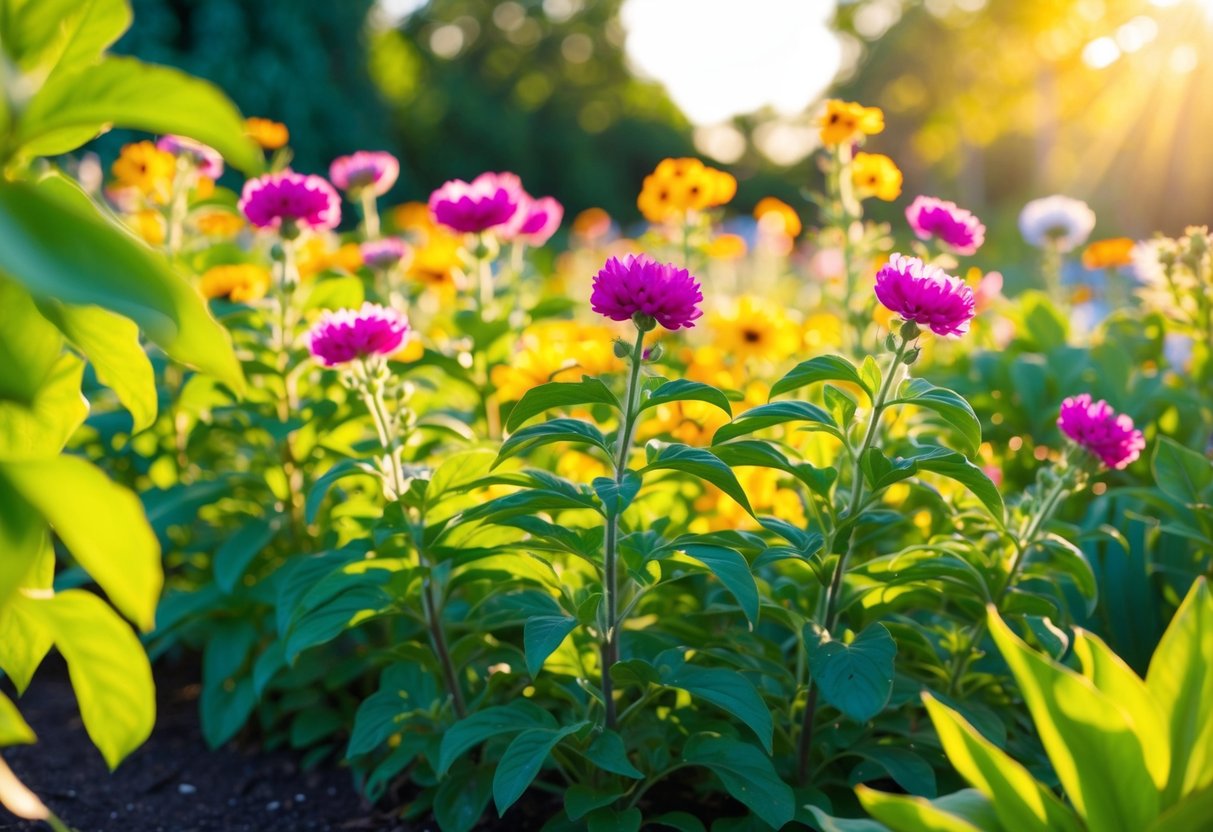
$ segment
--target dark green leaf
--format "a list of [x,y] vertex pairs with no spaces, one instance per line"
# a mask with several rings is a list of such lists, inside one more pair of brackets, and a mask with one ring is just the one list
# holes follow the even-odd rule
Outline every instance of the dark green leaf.
[[780,401],[770,403],[753,408],[739,415],[732,422],[722,426],[715,433],[712,441],[715,445],[737,437],[780,424],[791,422],[808,422],[807,429],[824,431],[840,438],[841,434],[828,413],[817,405],[800,401]]
[[1159,437],[1151,461],[1151,469],[1158,487],[1167,495],[1185,505],[1194,506],[1209,503],[1209,491],[1213,483],[1213,462],[1201,454],[1184,447],[1168,437]]
[[614,731],[606,730],[597,736],[584,753],[587,758],[601,769],[629,778],[640,779],[644,777],[643,773],[633,765],[628,757],[626,747],[620,735]]
[[440,776],[444,774],[455,760],[472,748],[490,738],[519,732],[526,729],[543,727],[555,730],[556,722],[547,711],[524,699],[516,699],[508,705],[490,707],[471,714],[453,725],[443,733],[436,772]]
[[759,599],[757,587],[748,563],[744,557],[736,551],[721,546],[700,544],[688,544],[678,548],[688,556],[700,562],[714,574],[737,601],[752,629],[757,623],[759,612]]
[[509,745],[499,761],[494,775],[492,787],[494,802],[500,814],[504,814],[506,810],[516,802],[535,779],[552,749],[564,738],[582,729],[587,723],[583,721],[557,729],[528,729],[519,734]]
[[662,684],[686,690],[693,696],[716,705],[741,721],[752,730],[769,753],[772,748],[773,725],[770,710],[753,684],[735,670],[703,667],[687,664],[680,648],[664,651],[655,661]]
[[523,640],[528,673],[533,677],[538,675],[545,661],[577,626],[577,619],[564,615],[543,615],[530,617],[525,623]]
[[213,564],[214,577],[217,585],[227,594],[234,591],[253,559],[272,542],[278,531],[278,522],[276,517],[252,519],[224,541],[215,554]]
[[842,381],[861,387],[870,399],[874,391],[867,387],[856,368],[845,358],[835,355],[827,355],[813,358],[798,365],[773,386],[770,394],[772,398],[781,394],[823,381]]
[[731,497],[749,513],[753,516],[753,511],[745,494],[729,466],[708,451],[680,444],[670,444],[660,448],[657,454],[640,473],[662,470],[671,470],[687,473],[709,482]]
[[597,427],[585,421],[569,418],[558,418],[523,428],[512,434],[501,446],[494,467],[509,458],[537,447],[559,442],[567,442],[592,445],[602,450],[609,457],[612,453],[609,445]]
[[963,441],[965,455],[974,455],[981,444],[982,436],[980,422],[968,401],[954,391],[933,385],[924,379],[914,378],[905,383],[902,387],[898,397],[889,404],[908,404],[931,410],[955,429],[956,433]]
[[683,749],[682,760],[687,764],[707,767],[719,777],[729,793],[772,827],[779,830],[795,816],[795,804],[793,792],[778,776],[769,758],[751,745],[729,738],[704,734],[692,736]]
[[810,673],[824,700],[858,723],[866,723],[882,711],[892,695],[896,643],[883,624],[873,623],[860,632],[850,644],[835,640],[823,631],[805,633]]
[[656,389],[645,399],[641,402],[639,411],[665,404],[681,401],[702,401],[713,405],[731,417],[732,413],[731,403],[726,395],[715,387],[699,382],[683,379],[678,379],[664,383]]
[[605,404],[617,410],[621,407],[616,396],[601,380],[586,376],[579,382],[553,382],[540,385],[527,391],[512,409],[506,423],[506,430],[512,433],[527,420],[541,413],[554,408],[565,408],[595,404]]
[[492,793],[492,775],[488,768],[467,768],[449,774],[439,785],[434,797],[434,816],[442,832],[469,832],[476,824],[484,813]]

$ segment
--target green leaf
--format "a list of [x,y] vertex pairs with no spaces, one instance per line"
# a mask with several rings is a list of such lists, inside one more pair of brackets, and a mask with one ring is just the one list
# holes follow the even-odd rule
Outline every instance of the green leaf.
[[32,744],[37,740],[33,731],[23,718],[15,705],[4,693],[0,691],[0,748],[22,744]]
[[854,790],[865,810],[879,821],[897,832],[989,832],[999,829],[996,817],[985,796],[974,790],[966,790],[931,801],[919,797],[889,794],[860,786]]
[[437,776],[445,774],[455,760],[472,748],[490,738],[519,732],[531,728],[541,728],[556,729],[555,719],[546,711],[528,700],[516,699],[510,705],[489,707],[476,712],[453,724],[443,733],[436,768]]
[[836,818],[830,816],[816,806],[810,804],[805,807],[812,815],[814,820],[822,832],[889,832],[889,827],[868,819]]
[[1128,832],[1144,829],[1159,812],[1159,792],[1153,783],[1142,748],[1125,711],[1114,700],[1098,691],[1088,679],[1036,653],[1013,634],[992,606],[988,614],[990,633],[1017,681],[1041,741],[1068,798],[1089,829]]
[[861,378],[865,389],[872,391],[878,391],[882,385],[882,373],[878,364],[873,356],[869,354],[864,356],[859,372]]
[[579,382],[553,382],[540,385],[527,391],[512,409],[506,423],[506,430],[512,433],[527,420],[552,408],[564,408],[596,404],[607,405],[617,410],[621,407],[616,396],[601,380],[586,376]]
[[955,429],[957,436],[962,439],[965,454],[970,456],[976,453],[982,441],[981,424],[972,407],[963,397],[949,389],[937,387],[922,378],[912,378],[902,385],[898,398],[894,399],[890,404],[908,404],[930,410]]
[[44,523],[20,493],[0,475],[0,552],[4,553],[0,560],[0,611],[18,589],[26,586],[48,544]]
[[878,491],[896,483],[912,477],[917,471],[917,462],[913,459],[890,459],[878,447],[869,447],[861,458],[861,468],[869,485],[874,491]]
[[923,699],[949,762],[965,780],[988,798],[1003,828],[1023,832],[1083,832],[1083,826],[1073,812],[1021,765],[983,736],[957,712],[945,706],[929,694],[924,693]]
[[278,517],[272,516],[265,518],[250,518],[248,522],[228,537],[215,553],[213,561],[213,570],[216,583],[223,592],[230,594],[236,589],[253,559],[272,542],[278,532]]
[[640,473],[642,475],[649,472],[663,470],[670,470],[688,473],[712,484],[736,501],[739,505],[753,516],[753,511],[747,498],[731,469],[718,458],[706,450],[676,443],[662,446],[657,454]]
[[897,650],[896,642],[883,624],[873,623],[862,630],[849,645],[831,638],[827,632],[820,631],[816,634],[806,633],[810,673],[824,700],[858,723],[866,723],[880,713],[888,703],[892,693],[894,673],[894,660]]
[[119,610],[144,630],[151,630],[163,580],[159,544],[143,513],[142,504],[132,492],[110,481],[100,469],[77,457],[62,456],[46,460],[0,463],[0,474],[52,527],[76,560],[101,587]]
[[[0,605],[0,668],[11,680],[19,695],[23,694],[30,684],[33,674],[53,645],[53,633],[26,609],[31,602],[19,594],[9,602]],[[5,744],[0,740],[0,748]]]
[[217,748],[230,739],[245,725],[256,704],[256,698],[252,676],[245,671],[258,636],[257,630],[250,621],[222,619],[210,624],[207,641],[203,653],[202,687],[199,706],[202,735],[210,747]]
[[1176,830],[1193,830],[1202,829],[1213,815],[1213,787],[1207,787],[1191,794],[1161,814],[1146,832],[1176,832]]
[[22,113],[12,142],[28,155],[56,155],[73,150],[88,139],[112,127],[185,135],[210,146],[237,168],[248,174],[259,173],[264,165],[263,154],[245,133],[240,112],[216,86],[172,68],[147,64],[129,57],[104,57],[99,63],[56,74],[38,91]]
[[11,459],[40,459],[59,454],[88,415],[88,403],[80,392],[85,363],[76,356],[64,353],[59,356],[43,386],[38,390],[31,405],[0,399],[0,457]]
[[771,398],[821,381],[843,381],[858,386],[871,398],[874,391],[867,386],[854,366],[845,358],[835,355],[827,355],[813,358],[798,365],[773,386],[770,394]]
[[1159,437],[1151,461],[1151,469],[1158,487],[1167,495],[1185,505],[1194,506],[1209,503],[1208,492],[1213,485],[1213,462],[1201,454],[1184,447],[1168,437]]
[[831,416],[824,410],[816,405],[801,401],[781,401],[765,404],[748,410],[736,417],[733,421],[718,428],[713,437],[712,441],[715,446],[734,438],[773,426],[790,422],[808,422],[806,429],[824,431],[841,439],[841,435]]
[[569,418],[558,418],[541,423],[525,427],[510,435],[500,448],[494,467],[511,457],[538,447],[560,442],[567,442],[592,445],[611,455],[611,448],[597,427],[585,421]]
[[434,797],[433,809],[435,818],[442,832],[469,832],[478,822],[488,805],[492,792],[491,785],[492,779],[490,770],[483,768],[468,768],[450,774],[439,784]]
[[682,759],[685,764],[707,767],[720,778],[729,794],[745,805],[755,814],[775,829],[779,829],[792,820],[795,814],[795,802],[792,790],[779,778],[769,758],[752,745],[729,738],[699,733],[689,739],[683,750]]
[[292,623],[286,639],[285,657],[287,662],[293,664],[301,652],[307,649],[330,641],[347,630],[355,627],[363,622],[390,612],[393,607],[392,597],[380,586],[374,585],[372,576],[366,582],[356,583],[327,600],[308,610]]
[[638,808],[634,807],[622,810],[603,808],[592,813],[587,819],[587,826],[588,832],[638,832],[643,821],[643,815]]
[[328,469],[313,482],[307,493],[305,504],[305,516],[307,523],[311,524],[315,521],[328,491],[335,482],[349,476],[374,474],[364,464],[354,460],[341,460]]
[[760,606],[758,590],[748,562],[741,554],[725,547],[707,544],[689,544],[678,547],[685,555],[700,562],[716,576],[735,599],[747,618],[751,629],[757,624]]
[[488,474],[496,455],[488,449],[474,449],[450,455],[436,468],[432,476],[426,494],[427,501],[433,503],[448,492],[465,488]]
[[1146,677],[1146,686],[1166,716],[1171,743],[1171,770],[1166,789],[1167,803],[1213,785],[1213,599],[1203,576],[1194,583],[1161,639],[1150,662]]
[[925,453],[919,453],[912,457],[919,471],[929,471],[949,478],[965,486],[985,507],[996,522],[1001,526],[1005,523],[1005,509],[1002,497],[993,481],[978,467],[961,454],[944,448],[924,447]]
[[735,670],[703,667],[687,664],[681,649],[675,648],[664,652],[657,657],[656,664],[662,685],[686,690],[693,696],[717,706],[741,721],[754,732],[767,752],[771,753],[773,726],[770,710],[753,684]]
[[693,815],[686,812],[669,812],[658,816],[649,818],[647,822],[651,825],[673,828],[679,832],[707,832],[703,822]]
[[60,355],[63,339],[55,327],[40,314],[34,300],[22,286],[0,276],[0,400],[15,402],[27,407],[31,406],[46,383]]
[[653,390],[651,394],[640,403],[639,412],[665,404],[683,401],[699,401],[711,404],[721,410],[730,417],[732,416],[732,406],[727,396],[720,390],[710,385],[685,379],[677,379],[665,383]]
[[7,15],[0,15],[0,38],[9,57],[23,70],[49,74],[97,60],[105,49],[118,39],[131,23],[131,12],[126,0],[37,0],[20,4]]
[[500,758],[494,775],[492,787],[494,802],[500,814],[504,814],[528,788],[537,775],[552,749],[564,738],[580,730],[589,723],[583,721],[558,729],[541,728],[525,730],[514,738]]
[[390,664],[382,673],[378,690],[364,700],[358,709],[346,753],[346,757],[355,757],[376,750],[401,728],[401,724],[409,715],[419,712],[429,712],[440,695],[435,677],[425,667],[413,661]]
[[577,619],[564,615],[542,615],[529,617],[525,623],[523,640],[528,673],[533,677],[537,676],[546,660],[561,644],[564,640],[577,626]]
[[1044,565],[1051,580],[1057,578],[1059,573],[1069,577],[1082,595],[1087,599],[1088,614],[1093,614],[1098,597],[1098,583],[1092,566],[1083,550],[1070,541],[1056,534],[1049,534],[1042,544],[1048,554],[1048,563]]
[[565,813],[570,821],[576,821],[597,809],[610,805],[622,796],[623,792],[616,789],[604,791],[580,784],[575,784],[566,789],[564,799]]
[[131,319],[172,357],[211,374],[238,392],[245,386],[240,364],[233,352],[229,333],[211,317],[200,295],[172,271],[166,259],[103,218],[81,190],[52,176],[35,185],[17,182],[0,183],[0,270],[24,285],[36,297],[82,306],[99,306]]
[[158,405],[154,372],[150,361],[140,341],[138,327],[133,321],[98,307],[69,306],[47,299],[39,304],[42,314],[59,329],[68,340],[82,352],[95,369],[99,381],[113,390],[121,403],[131,414],[134,423],[133,432],[143,431],[155,421]]
[[639,769],[634,766],[628,757],[626,747],[620,735],[614,731],[606,730],[599,734],[585,751],[584,756],[600,768],[608,772],[635,779],[643,779],[644,775]]
[[82,590],[68,590],[46,599],[39,599],[27,608],[53,635],[55,645],[66,661],[86,731],[112,770],[150,735],[155,720],[156,706],[151,668],[141,644],[129,626],[98,597]]
[[617,482],[611,477],[599,477],[594,479],[591,484],[595,492],[601,501],[608,517],[616,516],[623,513],[630,505],[638,493],[642,484],[641,478],[631,471],[625,471],[622,482]]

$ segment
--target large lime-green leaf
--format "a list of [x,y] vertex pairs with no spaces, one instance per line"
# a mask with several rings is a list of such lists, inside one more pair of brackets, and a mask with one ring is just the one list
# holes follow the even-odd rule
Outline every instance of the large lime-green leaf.
[[154,370],[140,341],[138,327],[133,321],[96,306],[72,306],[49,300],[40,305],[43,315],[59,329],[88,359],[95,369],[99,381],[112,389],[120,401],[131,414],[134,424],[133,429],[136,433],[148,427],[154,422],[157,412],[157,394]]
[[121,611],[144,630],[151,630],[163,578],[158,542],[144,514],[141,503],[132,492],[110,481],[100,469],[77,457],[63,456],[51,459],[0,463],[0,475],[48,522],[75,558]]
[[1172,756],[1171,775],[1166,790],[1166,805],[1176,802],[1181,797],[1210,786],[1213,782],[1213,599],[1204,578],[1200,578],[1193,586],[1165,632],[1151,660],[1146,677],[1146,686],[1162,707],[1168,721]]
[[23,718],[12,701],[0,691],[0,748],[13,745],[33,743],[36,739],[32,730]]
[[0,606],[4,605],[17,589],[25,585],[45,544],[45,526],[31,506],[13,486],[0,477]]
[[44,73],[63,71],[84,63],[97,60],[105,49],[120,37],[131,23],[131,12],[126,0],[18,0],[10,3],[11,15],[0,15],[0,40],[10,58],[22,70]]
[[85,363],[75,355],[64,353],[59,356],[43,386],[39,389],[32,404],[28,407],[16,402],[0,400],[0,459],[46,458],[60,453],[72,435],[88,415],[88,403],[80,392]]
[[1016,680],[1034,721],[1038,735],[1068,797],[1089,828],[1109,832],[1138,832],[1148,826],[1160,809],[1160,800],[1133,725],[1123,708],[1110,697],[1100,692],[1089,679],[1039,654],[1015,636],[991,606],[988,617],[991,634]]
[[60,178],[50,178],[35,186],[27,183],[0,183],[0,269],[22,284],[37,298],[58,300],[68,304],[101,306],[135,321],[144,332],[174,358],[213,375],[238,391],[243,389],[243,375],[226,330],[212,318],[201,296],[171,269],[166,259],[104,219],[82,193],[65,185]]
[[7,603],[0,605],[0,668],[12,681],[18,693],[23,694],[32,679],[33,674],[52,646],[54,634],[29,613],[27,608],[31,602],[21,594],[17,594]]
[[920,797],[884,793],[861,785],[855,791],[865,810],[879,821],[897,832],[999,832],[1004,829],[1008,832],[1020,832],[1017,828],[1000,826],[996,815],[987,798],[977,790],[965,790],[930,801]]
[[60,356],[63,340],[57,329],[40,314],[32,297],[22,286],[0,275],[0,400],[18,403],[27,407],[32,405]]
[[963,717],[928,694],[924,694],[924,701],[949,762],[963,778],[990,800],[1002,827],[1019,832],[1083,832],[1083,826],[1070,810],[1046,787],[1038,781],[1021,765],[975,730]]
[[17,123],[15,142],[27,155],[56,155],[76,148],[80,135],[94,135],[112,127],[187,135],[216,149],[236,168],[248,173],[259,172],[264,162],[262,153],[245,134],[240,112],[216,86],[171,68],[147,64],[128,57],[107,57],[97,64],[54,75],[32,99]]
[[1206,787],[1188,795],[1161,815],[1146,832],[1177,832],[1181,830],[1202,830],[1208,827],[1209,820],[1213,817],[1213,787]]
[[128,625],[101,598],[81,590],[69,590],[46,599],[36,599],[29,609],[53,634],[55,645],[66,661],[86,730],[112,770],[148,737],[155,721],[156,705],[150,664],[140,642]]

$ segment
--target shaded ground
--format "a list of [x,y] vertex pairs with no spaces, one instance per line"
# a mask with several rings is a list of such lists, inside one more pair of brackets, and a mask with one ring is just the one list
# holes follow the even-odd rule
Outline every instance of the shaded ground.
[[[63,821],[81,832],[324,832],[328,830],[406,830],[391,818],[375,812],[353,791],[350,773],[331,767],[302,772],[292,752],[245,751],[230,745],[212,752],[206,745],[199,730],[196,676],[188,669],[158,669],[159,714],[152,737],[111,775],[84,730],[63,665],[55,658],[45,664],[18,706],[39,737],[38,745],[6,749],[4,755],[13,770]],[[0,808],[0,831],[46,830],[44,825],[18,821]]]

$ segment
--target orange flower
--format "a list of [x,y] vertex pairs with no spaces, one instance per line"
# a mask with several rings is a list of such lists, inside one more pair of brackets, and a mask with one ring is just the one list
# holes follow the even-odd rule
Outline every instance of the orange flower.
[[440,229],[434,228],[424,234],[424,241],[413,247],[413,257],[407,272],[410,277],[428,287],[447,291],[455,289],[455,274],[460,265],[460,255],[461,243],[459,238]]
[[573,221],[572,229],[575,234],[588,240],[594,240],[602,238],[610,232],[611,224],[611,217],[605,210],[595,207],[591,207],[579,213]]
[[886,201],[893,201],[901,195],[903,178],[901,172],[891,158],[885,155],[860,152],[855,155],[852,166],[852,176],[857,195],[861,198],[874,197]]
[[707,249],[708,255],[714,259],[729,260],[742,258],[746,253],[747,249],[745,239],[738,235],[725,233],[719,235],[712,240]]
[[113,163],[111,170],[119,188],[129,188],[162,204],[167,202],[176,168],[176,158],[170,153],[160,150],[152,141],[143,141],[125,145],[120,152],[119,158]]
[[165,241],[166,231],[164,218],[158,210],[147,209],[138,212],[129,218],[137,234],[152,246],[159,246]]
[[411,201],[392,208],[391,216],[395,227],[400,230],[427,230],[435,226],[427,204],[415,201]]
[[1090,269],[1102,269],[1126,266],[1132,263],[1131,251],[1136,244],[1134,240],[1122,237],[1101,240],[1093,242],[1087,246],[1082,255],[1082,261],[1085,268]]
[[275,150],[284,146],[289,140],[289,131],[284,124],[264,118],[250,117],[245,120],[245,133],[264,149],[269,150]]
[[199,287],[203,296],[209,299],[226,298],[236,302],[245,302],[259,299],[265,296],[268,291],[271,279],[269,271],[263,267],[251,264],[215,265],[201,276]]
[[859,140],[866,136],[881,133],[884,128],[883,112],[877,107],[865,107],[857,103],[831,99],[826,102],[826,109],[820,121],[820,133],[823,144],[831,146]]
[[735,196],[737,184],[733,175],[705,165],[696,158],[668,158],[659,163],[654,172],[645,178],[637,204],[643,215],[651,222],[660,222],[683,215],[692,210],[700,211],[726,204]]
[[208,236],[223,238],[231,237],[238,233],[244,226],[244,221],[242,217],[234,213],[223,210],[216,210],[203,213],[196,218],[195,223],[199,232]]
[[776,233],[780,233],[793,238],[799,235],[802,229],[802,223],[796,211],[788,204],[774,197],[765,197],[756,204],[752,215],[758,220],[759,226],[762,230]]

